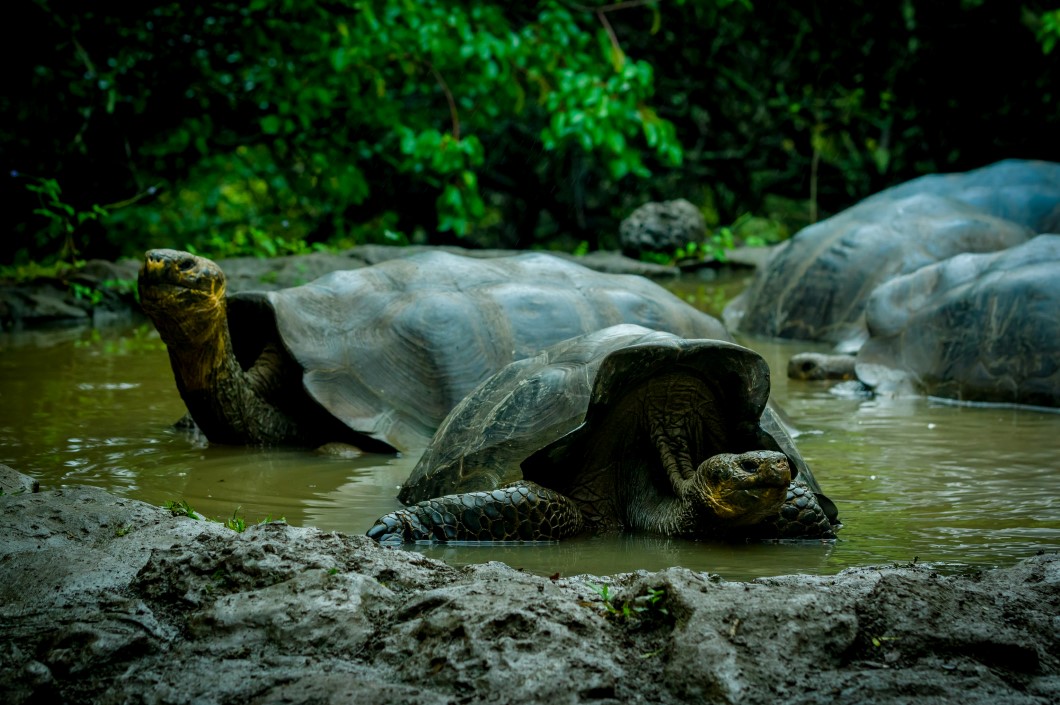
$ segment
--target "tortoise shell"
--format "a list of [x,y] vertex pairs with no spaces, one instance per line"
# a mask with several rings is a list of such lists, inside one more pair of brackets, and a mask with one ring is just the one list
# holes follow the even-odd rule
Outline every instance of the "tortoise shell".
[[[770,386],[768,365],[757,353],[735,344],[717,340],[691,340],[634,325],[619,325],[558,343],[533,357],[511,363],[464,398],[447,417],[400,491],[399,500],[408,504],[439,496],[493,489],[524,478],[562,492],[585,466],[569,459],[615,446],[616,439],[603,438],[609,414],[620,413],[622,400],[634,390],[645,385],[662,384],[674,375],[690,375],[703,382],[695,409],[677,405],[652,412],[675,415],[675,424],[695,418],[699,462],[721,452],[737,453],[759,449],[785,452],[800,480],[808,485],[835,519],[835,506],[821,494],[819,486],[768,403]],[[648,444],[642,445],[646,459],[656,450]]]
[[1041,235],[1017,247],[997,253],[961,255],[888,282],[875,291],[866,308],[870,337],[858,354],[856,368],[859,379],[882,392],[893,392],[910,385],[914,391],[954,400],[1020,404],[1053,407],[1060,404],[1060,235]]
[[401,451],[424,448],[447,413],[476,386],[510,362],[532,355],[558,341],[627,321],[691,338],[730,338],[723,325],[644,277],[600,273],[539,252],[494,259],[474,259],[441,252],[431,252],[355,270],[334,272],[302,286],[276,291],[233,294],[228,299],[229,325],[237,358],[249,365],[268,340],[278,338],[302,370],[306,392],[329,413],[355,431]]
[[729,304],[724,313],[725,321],[734,330],[773,337],[831,342],[853,351],[866,339],[864,312],[869,295],[879,285],[891,279],[961,253],[998,251],[1023,243],[1034,235],[1030,228],[988,214],[959,201],[926,193],[898,199],[869,200],[806,228],[779,247],[766,265],[759,271],[749,288]]

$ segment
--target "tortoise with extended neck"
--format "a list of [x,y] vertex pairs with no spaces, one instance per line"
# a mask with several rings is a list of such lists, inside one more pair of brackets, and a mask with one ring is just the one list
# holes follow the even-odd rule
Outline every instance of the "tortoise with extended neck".
[[250,292],[226,296],[224,272],[211,260],[174,250],[148,251],[139,278],[140,301],[167,345],[179,390],[194,421],[211,442],[318,445],[336,440],[371,450],[411,450],[425,447],[447,412],[479,383],[511,361],[529,356],[560,340],[623,322],[633,322],[692,338],[729,338],[722,324],[651,282],[636,276],[602,274],[548,255],[530,254],[486,260],[432,252],[350,271],[334,272],[305,285],[273,292]]
[[768,405],[769,367],[759,355],[738,345],[716,340],[690,340],[632,325],[621,325],[562,342],[531,358],[514,362],[468,395],[448,416],[398,495],[409,506],[384,516],[367,533],[381,542],[487,540],[556,540],[585,531],[625,528],[663,534],[725,538],[832,538],[838,525],[836,507],[826,498]]

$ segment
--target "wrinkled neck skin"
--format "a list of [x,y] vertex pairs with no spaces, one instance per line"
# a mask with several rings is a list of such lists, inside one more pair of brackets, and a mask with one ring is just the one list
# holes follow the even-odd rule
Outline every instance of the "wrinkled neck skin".
[[[735,476],[720,477],[717,468],[732,466],[734,458],[745,457],[728,454],[718,454],[695,466],[684,457],[680,470],[689,474],[688,480],[682,480],[670,491],[659,491],[658,482],[652,483],[653,474],[658,477],[659,467],[629,474],[631,490],[628,503],[628,524],[634,528],[669,535],[724,537],[777,516],[786,496],[790,475],[786,461],[778,452],[763,455],[776,456],[783,467],[769,473],[777,478],[765,486],[755,484],[751,473],[736,472]],[[655,484],[654,492],[651,488],[647,484]]]
[[247,444],[296,443],[304,441],[303,434],[294,421],[265,399],[280,383],[283,364],[280,351],[270,344],[249,372],[243,370],[234,354],[222,295],[203,302],[199,310],[176,321],[172,318],[161,317],[155,322],[167,347],[179,391],[193,419],[211,442],[231,444]]
[[622,399],[584,450],[584,469],[569,495],[580,505],[587,522],[599,529],[623,527],[657,534],[723,536],[730,528],[754,525],[778,513],[785,496],[790,473],[778,487],[748,489],[745,485],[722,482],[711,458],[727,450],[746,450],[741,448],[726,448],[725,424],[715,398],[703,384],[687,376],[662,377]]

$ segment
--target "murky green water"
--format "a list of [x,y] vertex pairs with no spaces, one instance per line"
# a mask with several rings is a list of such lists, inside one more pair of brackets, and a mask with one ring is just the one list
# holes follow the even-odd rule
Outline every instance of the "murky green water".
[[[789,355],[808,346],[744,341],[767,357],[774,372],[774,394],[803,432],[797,442],[827,493],[837,502],[845,526],[837,543],[727,545],[639,536],[596,537],[548,545],[433,547],[411,548],[455,564],[498,560],[542,574],[611,573],[676,565],[715,572],[731,579],[793,573],[834,573],[846,567],[917,559],[951,566],[1008,564],[1021,557],[1060,548],[1060,414],[1029,410],[957,407],[925,399],[849,399],[831,394],[827,383],[788,382],[783,372]],[[0,337],[0,461],[38,478],[44,487],[87,483],[155,504],[183,498],[207,517],[226,518],[237,512],[249,521],[282,516],[290,523],[353,533],[363,533],[379,515],[398,507],[396,489],[415,463],[415,458],[373,456],[348,461],[297,451],[202,446],[168,427],[183,413],[164,349],[149,323],[130,328],[95,331],[56,331]],[[685,282],[678,290],[706,309],[716,311],[739,283]]]

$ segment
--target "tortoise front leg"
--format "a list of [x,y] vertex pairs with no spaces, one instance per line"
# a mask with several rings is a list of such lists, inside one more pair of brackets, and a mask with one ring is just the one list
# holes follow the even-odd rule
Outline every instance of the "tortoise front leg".
[[789,485],[785,501],[778,514],[759,525],[753,533],[758,534],[761,538],[772,539],[796,538],[807,539],[831,539],[836,538],[835,530],[840,526],[833,526],[824,509],[820,506],[814,493],[804,484],[796,480]]
[[528,481],[519,481],[494,490],[442,496],[417,503],[383,516],[368,531],[366,535],[382,543],[472,541],[552,541],[578,534],[584,525],[580,511],[573,501],[563,495]]

